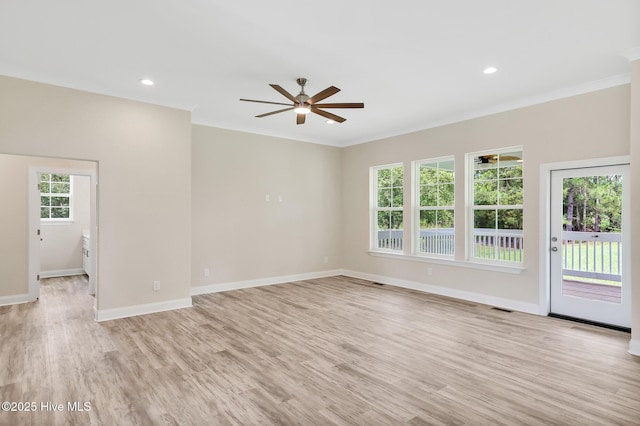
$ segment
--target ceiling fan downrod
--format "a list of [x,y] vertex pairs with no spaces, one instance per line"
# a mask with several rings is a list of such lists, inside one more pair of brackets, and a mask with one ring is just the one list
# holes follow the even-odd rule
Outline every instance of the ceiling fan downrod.
[[304,91],[304,87],[307,83],[309,81],[305,78],[298,78],[296,81],[299,86],[300,84],[301,90],[300,92],[296,97],[300,104],[300,107],[304,107],[305,102],[309,99],[309,97]]

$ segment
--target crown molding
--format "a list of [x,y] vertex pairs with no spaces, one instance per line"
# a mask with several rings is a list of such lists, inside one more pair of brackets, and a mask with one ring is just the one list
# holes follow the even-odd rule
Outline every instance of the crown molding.
[[634,48],[628,49],[621,54],[625,57],[625,58],[631,62],[633,62],[637,60],[640,60],[640,47],[636,47]]

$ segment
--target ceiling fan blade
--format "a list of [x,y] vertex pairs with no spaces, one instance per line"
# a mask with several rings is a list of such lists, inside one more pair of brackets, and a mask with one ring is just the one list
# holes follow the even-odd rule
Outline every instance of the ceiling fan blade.
[[341,90],[335,86],[331,86],[316,94],[307,100],[308,105],[309,104],[313,104],[337,93]]
[[270,86],[294,103],[298,103],[298,100],[292,95],[280,86],[276,84],[270,84]]
[[274,111],[270,112],[255,116],[256,118],[260,118],[283,112],[292,110],[294,109],[293,105],[292,107]]
[[322,108],[364,108],[364,103],[325,103],[321,104],[314,104],[315,107]]
[[307,114],[297,114],[297,117],[296,122],[298,125],[303,124],[305,123],[306,115]]
[[273,102],[267,101],[256,100],[248,99],[240,99],[240,101],[252,102],[270,104],[281,105],[285,105],[290,106],[290,104],[286,103]]
[[345,121],[346,121],[346,119],[337,115],[322,110],[314,107],[315,106],[312,106],[311,111],[312,112],[322,116],[328,119],[341,123]]

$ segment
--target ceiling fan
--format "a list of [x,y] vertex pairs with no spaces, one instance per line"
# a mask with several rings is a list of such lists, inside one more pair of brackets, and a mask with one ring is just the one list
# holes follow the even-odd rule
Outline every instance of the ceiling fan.
[[347,120],[335,114],[323,110],[322,108],[364,108],[364,103],[317,103],[339,92],[339,87],[331,86],[310,97],[304,91],[304,87],[308,81],[306,78],[298,78],[296,81],[301,88],[300,93],[295,97],[277,84],[271,84],[269,85],[293,103],[285,103],[246,99],[240,99],[241,101],[280,105],[285,105],[289,107],[278,110],[258,115],[255,117],[260,118],[287,111],[293,110],[297,113],[296,122],[299,125],[305,123],[306,115],[311,112],[322,116],[335,122],[341,123]]

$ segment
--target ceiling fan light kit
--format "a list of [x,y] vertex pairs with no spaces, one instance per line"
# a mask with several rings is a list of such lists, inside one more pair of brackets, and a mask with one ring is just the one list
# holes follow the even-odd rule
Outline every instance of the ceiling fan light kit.
[[323,108],[364,108],[364,103],[317,103],[341,91],[333,85],[310,97],[305,93],[304,88],[308,81],[306,78],[298,78],[296,81],[300,88],[300,93],[295,97],[277,84],[271,84],[269,85],[293,103],[274,102],[248,99],[239,99],[242,101],[288,106],[288,108],[277,110],[255,116],[260,118],[279,113],[292,110],[296,113],[296,124],[305,124],[306,115],[312,112],[334,122],[343,123],[346,119],[337,115],[324,110]]
[[298,106],[293,110],[298,114],[307,114],[311,112],[310,108],[309,108],[303,104],[298,104]]

